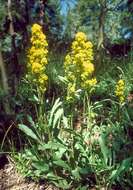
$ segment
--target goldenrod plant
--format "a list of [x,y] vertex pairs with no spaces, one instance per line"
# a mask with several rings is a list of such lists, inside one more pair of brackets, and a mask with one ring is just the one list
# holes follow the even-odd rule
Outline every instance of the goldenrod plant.
[[125,83],[123,79],[120,79],[117,83],[115,89],[116,87],[115,92],[115,94],[118,99],[121,105],[122,104],[123,104],[125,100]]
[[71,51],[66,55],[65,60],[64,67],[65,73],[65,77],[67,80],[67,100],[70,100],[74,98],[78,90],[90,92],[92,88],[96,85],[97,81],[95,77],[93,77],[94,70],[93,57],[93,46],[91,42],[87,40],[87,36],[82,32],[78,32],[75,36],[75,38],[73,42],[71,47]]
[[31,83],[32,83],[36,86],[39,91],[39,92],[44,93],[46,90],[47,83],[48,77],[45,72],[47,63],[48,63],[47,58],[48,51],[47,49],[48,45],[45,34],[43,33],[42,28],[39,24],[33,24],[32,28],[31,29],[31,40],[30,38],[31,43],[31,47],[28,52],[28,78],[29,78]]

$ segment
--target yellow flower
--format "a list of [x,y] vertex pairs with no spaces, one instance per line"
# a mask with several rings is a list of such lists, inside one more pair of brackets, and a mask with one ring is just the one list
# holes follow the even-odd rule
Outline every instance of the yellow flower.
[[78,32],[75,37],[75,40],[78,41],[83,41],[81,40],[85,41],[87,40],[87,39],[86,35],[82,32]]
[[37,33],[41,33],[42,29],[40,25],[38,24],[34,24],[32,27],[32,34]]
[[39,72],[43,70],[43,69],[42,65],[38,63],[33,63],[32,66],[32,73],[41,73]]
[[68,92],[67,97],[68,102],[69,101],[72,100],[75,94],[75,89],[76,91],[75,87],[75,83],[69,83],[68,85],[68,89],[67,94]]
[[94,79],[88,80],[88,82],[90,86],[91,88],[91,86],[95,86],[97,83],[97,82],[96,78],[92,78]]
[[92,79],[92,76],[94,72],[94,64],[92,63],[93,57],[93,51],[92,47],[93,47],[92,43],[89,41],[87,41],[87,36],[82,32],[78,32],[75,37],[75,39],[72,43],[72,45],[70,53],[67,54],[65,58],[64,68],[65,72],[65,77],[68,81],[67,94],[72,94],[70,93],[71,89],[70,86],[72,86],[72,84],[75,84],[75,88],[74,92],[82,88],[82,90],[86,90],[90,91],[90,87],[96,86],[95,85],[96,83],[96,79]]
[[38,24],[33,24],[32,28],[31,29],[31,35],[32,33],[31,40],[31,47],[28,52],[28,73],[31,77],[32,75],[32,80],[37,87],[42,92],[44,92],[46,89],[46,85],[48,78],[46,74],[45,75],[45,71],[47,63],[47,57],[48,51],[47,49],[48,43],[47,43],[45,34],[43,34],[42,29],[42,27]]
[[92,48],[93,46],[94,45],[90,42],[87,42],[85,45],[86,48]]
[[65,65],[67,68],[67,65],[71,64],[71,58],[69,54],[65,57]]
[[81,86],[85,88],[90,87],[90,88],[94,87],[97,83],[97,82],[96,78],[91,78],[93,79],[87,80],[83,83],[81,83]]
[[91,63],[84,62],[83,65],[84,72],[88,74],[86,75],[91,74],[94,72],[94,65]]
[[125,97],[124,93],[125,89],[125,84],[124,80],[120,79],[117,83],[115,89],[115,94],[118,98],[118,99],[121,104],[125,101]]
[[40,77],[38,81],[39,85],[39,89],[44,92],[45,92],[46,88],[47,81],[48,79],[47,75],[44,74],[44,75]]

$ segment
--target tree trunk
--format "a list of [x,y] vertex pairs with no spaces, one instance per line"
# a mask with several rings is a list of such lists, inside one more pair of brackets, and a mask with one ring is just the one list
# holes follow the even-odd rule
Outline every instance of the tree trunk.
[[10,108],[8,97],[9,95],[8,78],[7,80],[6,72],[3,59],[2,53],[0,50],[0,67],[1,75],[2,85],[5,97],[6,97],[4,103],[3,102],[4,112],[5,110],[6,114],[10,114],[11,113]]
[[12,37],[14,35],[14,31],[13,22],[11,10],[11,0],[8,0],[7,6],[8,12],[8,16],[10,21],[9,32]]
[[104,29],[105,17],[106,13],[102,7],[99,19],[99,30],[98,35],[99,33],[98,40],[97,50],[99,50],[103,48],[104,36]]
[[12,79],[12,94],[13,96],[16,95],[16,91],[18,84],[17,86],[18,82],[18,79],[19,75],[18,77],[19,69],[19,64],[17,52],[16,41],[16,35],[13,24],[13,19],[12,15],[11,8],[12,1],[10,0],[8,0],[7,7],[8,15],[10,22],[9,31],[10,37],[11,35],[12,45],[11,59],[11,63]]
[[103,46],[104,42],[104,29],[106,16],[107,10],[106,4],[106,0],[102,0],[98,2],[100,3],[100,5],[101,9],[100,7],[99,23],[98,38],[97,47],[96,62],[96,66],[97,64],[96,69],[98,70],[100,69],[102,62],[103,53],[104,49],[104,44]]

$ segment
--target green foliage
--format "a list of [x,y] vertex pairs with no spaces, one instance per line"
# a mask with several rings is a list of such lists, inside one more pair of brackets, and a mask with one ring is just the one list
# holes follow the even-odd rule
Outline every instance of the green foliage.
[[[87,175],[92,172],[91,166],[89,163],[88,154],[89,149],[85,143],[82,134],[78,134],[75,130],[69,128],[66,124],[66,117],[64,117],[64,112],[62,107],[62,103],[58,98],[54,104],[51,110],[47,119],[48,123],[44,123],[44,118],[41,123],[34,123],[30,116],[30,121],[32,125],[31,128],[23,124],[19,124],[19,128],[25,133],[27,137],[30,137],[29,142],[30,140],[31,148],[27,149],[19,155],[15,155],[15,161],[16,159],[18,169],[20,170],[22,161],[25,163],[26,168],[23,167],[21,171],[25,176],[29,176],[35,179],[41,178],[48,180],[60,188],[67,189],[74,185],[82,183],[82,177]],[[29,170],[27,173],[27,166]],[[43,126],[43,131],[42,129]]]
[[[94,176],[92,180],[88,186],[94,185],[95,179],[97,188],[104,186],[110,187],[115,184],[120,183],[121,179],[123,181],[122,188],[127,184],[132,187],[131,180],[125,181],[125,174],[127,177],[127,172],[132,171],[132,154],[124,152],[126,144],[129,144],[128,139],[125,139],[125,135],[123,121],[125,112],[120,111],[122,115],[120,122],[115,121],[111,122],[112,118],[114,119],[113,115],[118,113],[117,107],[108,111],[108,121],[105,117],[98,126],[98,121],[99,113],[102,114],[102,111],[106,105],[103,101],[92,104],[86,102],[85,104],[83,116],[85,123],[81,124],[81,128],[77,129],[72,126],[76,124],[71,123],[71,119],[66,118],[64,115],[64,111],[60,99],[57,99],[54,104],[50,112],[42,117],[39,117],[35,123],[29,115],[28,120],[30,123],[30,127],[20,123],[19,127],[25,134],[31,146],[20,153],[14,156],[18,170],[23,173],[24,176],[31,177],[35,180],[46,179],[58,187],[64,189],[84,187],[82,185],[83,180],[87,184],[87,180],[88,176]],[[115,106],[115,102],[111,101]],[[130,174],[127,178],[131,178]],[[22,162],[25,163],[22,167]]]

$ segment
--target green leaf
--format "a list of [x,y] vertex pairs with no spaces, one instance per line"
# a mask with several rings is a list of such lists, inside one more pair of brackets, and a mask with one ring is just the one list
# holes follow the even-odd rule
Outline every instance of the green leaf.
[[55,102],[53,106],[50,114],[49,125],[50,126],[51,126],[54,118],[54,114],[57,109],[62,105],[62,101],[61,103],[59,97]]
[[55,175],[53,172],[50,172],[46,175],[47,179],[56,180],[60,179],[60,177]]
[[79,171],[79,167],[78,167],[73,170],[71,172],[75,179],[79,180],[81,177]]
[[20,130],[21,130],[28,136],[35,140],[39,141],[38,137],[36,135],[30,128],[23,124],[19,124],[18,127]]
[[53,122],[53,126],[51,127],[55,128],[58,122],[61,118],[63,114],[63,108],[60,108],[60,110],[59,108],[55,114]]
[[105,144],[104,136],[102,134],[99,138],[99,142],[101,150],[102,153],[104,158],[104,163],[105,161],[106,165],[109,157],[109,151],[106,145]]
[[37,162],[32,163],[32,166],[38,170],[40,170],[42,172],[48,172],[49,170],[49,165],[44,163],[45,162],[39,161]]
[[34,126],[35,124],[31,116],[29,115],[27,115],[27,118],[31,125]]
[[80,168],[79,171],[81,174],[86,175],[90,172],[90,168],[88,167],[84,167],[86,168]]
[[59,166],[67,170],[71,170],[71,169],[67,163],[65,161],[61,160],[56,160],[58,161],[53,161],[53,163],[57,166]]
[[83,186],[81,185],[74,190],[87,190],[89,188],[87,186]]
[[59,147],[59,150],[55,152],[56,158],[57,160],[57,158],[60,159],[61,159],[61,158],[65,152],[66,152],[67,148],[61,147]]
[[37,96],[35,95],[32,96],[34,97],[30,97],[29,100],[30,101],[34,102],[39,103],[39,100]]
[[56,186],[62,189],[68,189],[72,186],[69,184],[68,183],[64,178],[57,176],[52,172],[51,172],[47,174],[46,177],[48,179]]
[[56,182],[57,181],[53,181],[53,184],[58,187],[62,189],[70,189],[70,187],[71,187],[65,179],[60,179],[60,180]]
[[68,121],[67,117],[63,116],[63,123],[65,128],[68,128]]
[[65,78],[67,77],[58,76],[59,80],[64,83],[67,84],[69,81]]
[[124,173],[128,171],[133,161],[133,158],[131,157],[128,158],[122,161],[121,165],[119,166],[117,170],[113,170],[111,176],[110,175],[110,180],[113,182],[114,181]]
[[80,150],[81,153],[85,153],[84,147],[78,142],[76,142],[74,147],[75,149]]
[[75,130],[68,128],[63,128],[63,130],[69,133],[75,137],[76,138],[80,138],[78,139],[83,140],[83,138],[79,132],[78,134]]
[[65,148],[64,145],[61,144],[57,142],[50,141],[46,144],[39,145],[39,148],[37,149],[41,150],[45,150],[49,149],[52,150],[56,150],[60,148]]

